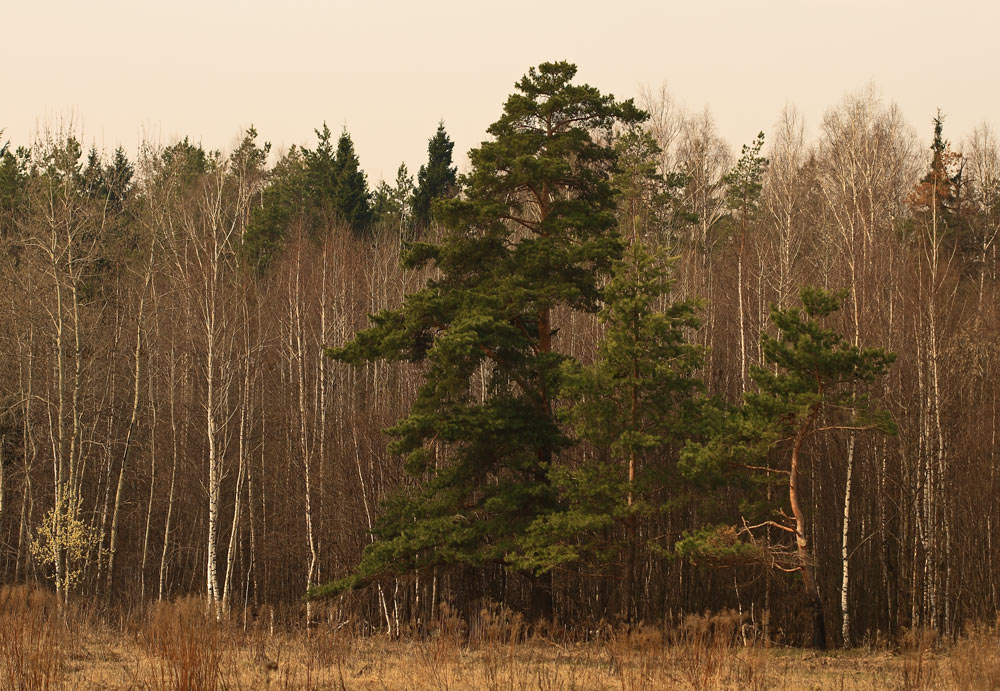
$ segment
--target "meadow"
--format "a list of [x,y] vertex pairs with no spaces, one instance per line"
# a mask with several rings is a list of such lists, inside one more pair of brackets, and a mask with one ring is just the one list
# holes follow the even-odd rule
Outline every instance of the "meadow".
[[768,645],[737,612],[685,617],[669,630],[643,626],[627,631],[606,627],[586,632],[524,625],[519,616],[501,608],[485,608],[475,624],[467,627],[445,607],[437,623],[392,639],[382,634],[364,635],[350,622],[328,615],[307,629],[268,609],[254,618],[234,614],[217,618],[209,602],[195,597],[160,603],[141,611],[111,615],[90,609],[85,601],[62,606],[49,591],[18,585],[0,590],[0,689],[424,689],[428,691],[468,689],[536,689],[540,691],[616,689],[981,689],[1000,688],[1000,628],[970,628],[954,641],[943,641],[931,632],[909,631],[899,641],[883,641],[847,651],[820,652]]

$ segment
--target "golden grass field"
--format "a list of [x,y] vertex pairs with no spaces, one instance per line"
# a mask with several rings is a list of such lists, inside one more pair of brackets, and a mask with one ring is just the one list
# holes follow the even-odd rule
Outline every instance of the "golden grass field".
[[45,591],[16,587],[0,590],[0,689],[351,689],[484,690],[713,689],[1000,689],[1000,629],[975,628],[946,646],[930,634],[909,634],[892,647],[824,653],[766,646],[743,638],[737,614],[689,617],[669,636],[649,627],[628,633],[605,632],[586,642],[564,642],[542,632],[527,633],[517,617],[503,612],[485,612],[475,631],[466,630],[456,618],[447,616],[429,634],[390,641],[385,635],[357,636],[345,625],[317,624],[307,631],[272,626],[266,617],[256,624],[217,619],[201,600],[189,599],[157,605],[147,612],[113,624],[74,605],[64,609]]

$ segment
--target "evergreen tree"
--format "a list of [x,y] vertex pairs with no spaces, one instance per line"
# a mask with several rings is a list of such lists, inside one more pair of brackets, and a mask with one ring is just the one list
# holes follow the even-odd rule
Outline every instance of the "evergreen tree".
[[112,213],[121,213],[124,209],[132,190],[132,182],[134,175],[134,166],[128,159],[123,148],[119,146],[115,150],[112,160],[105,168],[104,175],[108,205]]
[[332,171],[333,184],[331,202],[334,213],[356,233],[361,233],[368,230],[372,220],[370,197],[364,172],[360,170],[359,161],[349,134],[345,129],[339,138]]
[[90,198],[100,198],[104,197],[106,190],[106,184],[104,178],[104,167],[103,162],[95,146],[92,146],[88,153],[86,164],[81,174],[82,182],[85,194]]
[[12,152],[9,143],[4,143],[0,148],[0,239],[14,232],[16,221],[26,202],[25,192],[29,176],[30,151],[22,146]]
[[763,178],[769,161],[760,155],[764,142],[764,133],[760,132],[753,143],[742,147],[741,155],[735,166],[723,179],[726,186],[726,205],[735,216],[734,220],[738,226],[739,231],[737,247],[737,299],[739,326],[740,364],[740,374],[741,392],[746,390],[747,382],[746,305],[744,279],[744,259],[747,233],[760,212],[760,199],[763,188]]
[[253,207],[241,249],[242,255],[247,264],[262,273],[279,252],[288,228],[295,222],[301,222],[311,231],[317,215],[308,190],[308,173],[304,159],[304,150],[293,145],[277,162],[274,167],[267,175],[267,183],[261,193],[261,203]]
[[556,467],[551,473],[560,491],[561,509],[537,518],[526,535],[524,554],[516,563],[541,572],[585,559],[609,562],[622,569],[622,615],[629,620],[636,620],[635,590],[639,519],[657,512],[677,485],[675,461],[683,441],[697,428],[698,412],[695,396],[703,387],[695,375],[703,360],[703,350],[685,339],[699,324],[694,301],[665,304],[672,285],[665,257],[652,254],[639,242],[634,242],[617,266],[606,289],[600,320],[607,328],[595,364],[584,368],[574,361],[564,363],[565,395],[575,401],[568,416],[580,438],[591,442],[600,453],[571,468]]
[[302,148],[302,156],[305,172],[305,186],[307,190],[308,198],[307,202],[313,214],[319,214],[320,209],[328,204],[332,204],[337,184],[337,155],[332,142],[332,133],[325,121],[320,129],[314,130],[317,137],[317,144],[313,150]]
[[[413,243],[406,259],[410,267],[432,264],[439,274],[422,289],[408,296],[402,307],[374,315],[372,326],[329,355],[353,363],[380,358],[424,363],[426,376],[408,416],[391,429],[391,451],[402,455],[415,484],[387,503],[375,536],[353,576],[317,590],[326,593],[363,584],[384,574],[410,572],[435,565],[496,566],[516,558],[522,537],[535,519],[558,508],[549,474],[558,453],[570,443],[556,421],[554,402],[561,392],[562,364],[569,359],[554,344],[553,310],[558,307],[595,311],[600,294],[599,283],[621,253],[621,241],[615,229],[615,201],[610,179],[616,158],[607,143],[616,124],[633,125],[646,117],[629,101],[619,103],[590,86],[572,84],[576,66],[561,61],[533,68],[516,84],[517,92],[508,98],[501,118],[487,130],[493,138],[469,153],[473,169],[462,181],[467,194],[439,205],[448,232],[441,244]],[[551,591],[535,580],[529,597],[531,613],[544,616],[551,612]],[[475,385],[480,372],[487,380]]]
[[911,204],[918,210],[934,216],[937,222],[949,227],[956,226],[961,182],[961,155],[952,151],[949,142],[943,138],[943,126],[944,116],[939,112],[933,120],[934,129],[931,147],[932,156],[929,170],[917,185],[910,199]]
[[82,181],[84,192],[88,198],[95,200],[104,205],[107,212],[112,215],[120,214],[124,209],[126,201],[131,190],[131,184],[134,173],[134,168],[121,146],[116,148],[112,161],[106,165],[96,148],[92,146],[88,154],[87,161],[82,173]]
[[376,222],[382,222],[387,220],[391,223],[393,215],[396,210],[392,200],[393,193],[393,189],[384,179],[380,179],[378,184],[372,193],[371,201],[371,205],[373,216]]
[[397,171],[395,186],[389,185],[382,179],[373,196],[372,211],[375,219],[398,232],[401,236],[405,236],[412,221],[413,197],[414,190],[413,179],[409,174],[405,163],[401,163]]
[[688,220],[681,207],[680,192],[686,183],[686,177],[679,173],[662,174],[658,169],[662,155],[661,149],[651,134],[640,128],[632,128],[621,133],[616,137],[615,146],[619,161],[619,169],[615,176],[615,186],[620,191],[619,208],[619,218],[622,229],[633,239],[642,238],[654,245],[669,246],[673,244],[672,230]]
[[454,144],[449,138],[441,121],[434,136],[428,141],[428,163],[419,168],[413,205],[415,224],[418,230],[428,227],[431,221],[432,204],[434,200],[446,198],[454,195],[457,191],[457,168],[452,165],[452,159]]
[[[806,473],[806,442],[816,434],[866,430],[895,431],[887,412],[873,405],[860,389],[885,373],[896,357],[882,349],[855,347],[833,330],[823,327],[821,321],[839,309],[845,295],[807,287],[801,291],[802,307],[782,310],[772,305],[771,319],[778,330],[778,337],[763,336],[761,346],[766,361],[773,369],[755,366],[751,371],[758,390],[745,392],[743,406],[726,419],[715,436],[707,442],[691,442],[685,447],[680,468],[691,479],[714,484],[745,480],[748,476],[761,485],[774,483],[777,476],[787,489],[788,502],[772,508],[746,501],[740,527],[704,527],[677,543],[677,552],[688,557],[728,561],[754,560],[787,571],[800,571],[808,606],[813,614],[813,646],[822,649],[826,644],[824,609],[815,577],[818,568],[808,532],[801,483]],[[793,544],[771,544],[757,533],[772,527],[793,539]]]
[[209,169],[210,160],[208,155],[200,144],[196,145],[190,143],[189,138],[185,136],[183,140],[165,148],[161,154],[161,158],[166,169],[174,173],[175,177],[184,184],[189,184],[199,177]]
[[314,130],[317,141],[314,149],[292,145],[267,175],[267,183],[261,194],[261,203],[252,210],[241,252],[246,262],[260,273],[264,272],[269,264],[279,252],[290,227],[299,223],[308,235],[315,236],[328,221],[332,213],[336,187],[336,152],[333,145],[331,131],[325,121],[321,128]]
[[973,253],[979,251],[973,233],[969,227],[967,191],[963,191],[963,171],[965,163],[962,154],[953,151],[949,142],[943,138],[943,128],[944,116],[939,111],[933,120],[934,130],[931,147],[932,153],[929,170],[915,187],[908,200],[915,214],[911,221],[930,230],[932,244],[937,245],[947,237],[956,241],[963,251]]

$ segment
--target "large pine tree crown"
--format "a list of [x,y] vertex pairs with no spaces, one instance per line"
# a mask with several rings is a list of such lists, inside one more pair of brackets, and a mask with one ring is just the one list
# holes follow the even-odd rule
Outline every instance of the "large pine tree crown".
[[[557,508],[549,468],[569,441],[555,419],[553,401],[559,396],[561,364],[571,358],[553,345],[552,309],[560,306],[595,311],[602,281],[621,254],[623,244],[615,226],[615,196],[611,181],[616,161],[610,138],[615,127],[635,127],[647,117],[629,101],[619,102],[590,86],[572,84],[577,68],[563,61],[533,67],[517,84],[499,120],[487,130],[492,138],[470,152],[471,172],[460,179],[463,195],[439,203],[437,208],[446,230],[441,243],[413,242],[405,256],[408,266],[434,265],[438,275],[408,297],[402,307],[372,316],[372,326],[341,347],[329,350],[331,357],[356,363],[374,358],[425,362],[425,379],[408,416],[388,431],[395,438],[389,449],[403,455],[416,485],[387,504],[377,535],[354,575],[320,592],[356,586],[382,574],[403,572],[441,563],[479,564],[508,561],[532,519]],[[480,375],[485,378],[474,396],[472,388]]]

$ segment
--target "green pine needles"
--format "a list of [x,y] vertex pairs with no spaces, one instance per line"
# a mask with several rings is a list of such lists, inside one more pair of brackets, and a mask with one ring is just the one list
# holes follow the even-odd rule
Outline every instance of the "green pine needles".
[[816,581],[817,566],[807,525],[802,483],[808,475],[807,441],[816,435],[868,431],[895,432],[895,426],[885,410],[871,404],[865,388],[887,372],[896,355],[879,348],[858,348],[822,322],[839,309],[845,295],[807,286],[801,290],[802,308],[772,309],[771,319],[778,332],[778,337],[763,336],[761,345],[768,367],[754,367],[750,370],[757,389],[744,394],[743,405],[721,419],[716,433],[706,442],[690,442],[684,450],[680,469],[690,479],[709,486],[753,480],[761,487],[785,488],[777,503],[745,501],[741,526],[704,527],[687,535],[676,546],[678,553],[691,559],[727,562],[758,561],[784,571],[801,572],[807,603],[813,614],[813,646],[824,649],[826,637],[822,603]]
[[[408,267],[434,267],[434,277],[397,307],[371,316],[371,326],[327,355],[352,364],[379,359],[420,363],[425,375],[409,414],[390,429],[390,451],[401,456],[412,480],[384,505],[371,542],[351,575],[312,590],[310,596],[329,595],[399,575],[451,569],[473,590],[475,569],[505,570],[527,585],[529,616],[552,616],[552,574],[571,569],[621,569],[620,617],[639,620],[639,568],[653,557],[674,556],[716,564],[755,562],[801,572],[818,642],[826,640],[801,484],[808,471],[808,440],[818,434],[895,429],[884,411],[869,402],[864,389],[887,371],[895,356],[880,349],[854,347],[825,323],[839,308],[844,295],[813,288],[802,290],[802,308],[771,309],[776,336],[763,336],[761,348],[767,366],[749,368],[754,385],[737,408],[706,397],[699,377],[705,353],[690,337],[700,326],[697,301],[671,301],[671,259],[644,246],[641,236],[655,236],[670,207],[670,185],[643,161],[656,160],[656,143],[640,134],[646,113],[586,85],[574,84],[575,66],[563,62],[541,64],[518,81],[487,141],[470,152],[471,171],[459,179],[461,194],[433,202],[434,216],[446,232],[439,243],[413,242],[404,256]],[[736,525],[705,526],[677,538],[662,522],[668,512],[692,501],[708,506],[719,486],[738,487],[746,500]],[[605,331],[594,361],[586,366],[570,355],[558,337],[558,318],[571,310],[597,313]],[[733,178],[731,207],[748,219],[759,191],[761,136]],[[618,197],[632,238],[627,247],[618,229]],[[451,156],[441,128],[441,150]]]
[[[556,456],[571,443],[556,418],[555,400],[561,395],[567,355],[554,343],[553,309],[565,307],[596,312],[601,294],[600,284],[621,256],[623,243],[615,227],[615,192],[611,183],[616,157],[610,143],[615,126],[633,127],[647,116],[629,101],[619,102],[590,86],[573,84],[576,66],[561,62],[541,64],[518,82],[499,120],[488,129],[493,138],[470,152],[472,171],[461,179],[464,195],[435,203],[435,215],[448,231],[442,243],[412,243],[406,259],[410,266],[434,265],[439,276],[408,297],[402,307],[372,316],[372,325],[344,346],[328,350],[331,357],[355,363],[381,358],[425,363],[426,375],[409,415],[390,430],[392,451],[401,455],[416,484],[387,503],[372,543],[353,576],[317,589],[313,594],[327,594],[363,584],[382,575],[406,573],[437,565],[477,566],[515,562],[524,535],[537,519],[560,508],[550,474]],[[483,399],[472,387],[484,371],[486,395]]]
[[635,240],[614,268],[614,274],[604,291],[604,306],[599,316],[606,329],[595,363],[585,367],[570,359],[563,364],[563,394],[573,403],[565,416],[580,439],[589,442],[596,452],[572,467],[555,466],[549,476],[558,489],[560,508],[537,518],[522,541],[522,551],[508,559],[514,564],[540,573],[580,561],[623,567],[622,616],[635,619],[635,570],[640,544],[637,522],[658,512],[678,485],[676,460],[679,449],[699,425],[699,403],[702,386],[697,374],[703,363],[703,348],[688,342],[688,337],[699,325],[695,301],[668,303],[672,282],[667,257],[652,252]]

